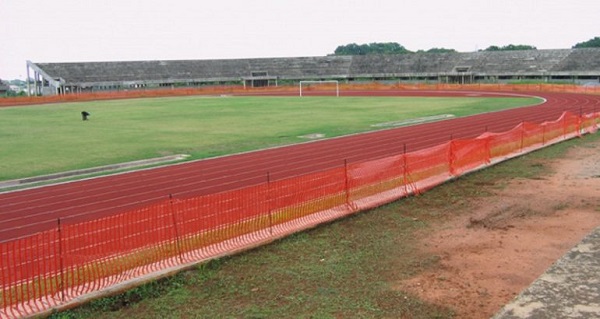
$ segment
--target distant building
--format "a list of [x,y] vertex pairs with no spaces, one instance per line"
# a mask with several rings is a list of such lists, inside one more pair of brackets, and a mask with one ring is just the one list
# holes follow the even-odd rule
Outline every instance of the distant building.
[[53,95],[80,92],[131,90],[167,87],[191,87],[215,84],[236,84],[248,87],[276,86],[282,83],[291,83],[303,80],[339,80],[345,82],[362,81],[453,83],[499,83],[513,81],[563,82],[596,85],[600,84],[600,48],[580,49],[496,51],[433,53],[424,52],[388,55],[340,56],[282,58],[199,60],[145,61],[70,63],[35,63],[27,60],[28,79],[33,70],[33,94]]
[[5,82],[0,79],[0,95],[4,95],[5,94],[10,90],[9,84]]
[[11,90],[16,93],[21,93],[19,92],[25,91],[23,88],[17,85],[9,85],[10,90]]

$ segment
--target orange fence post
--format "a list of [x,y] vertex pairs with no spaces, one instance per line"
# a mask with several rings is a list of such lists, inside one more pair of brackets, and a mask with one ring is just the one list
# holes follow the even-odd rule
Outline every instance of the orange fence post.
[[269,233],[272,237],[273,233],[273,214],[272,201],[271,182],[270,173],[268,170],[267,175],[267,197],[269,224]]
[[453,140],[453,136],[451,134],[448,150],[448,161],[449,173],[454,176],[456,175],[455,172],[454,162],[455,162],[453,150],[454,144]]
[[62,242],[63,244],[62,237],[62,233],[61,220],[59,217],[57,220],[58,248],[59,267],[60,275],[60,280],[56,280],[58,281],[58,285],[61,297],[61,299],[64,303],[65,297],[64,290],[66,286],[65,285],[64,260]]
[[542,126],[542,146],[546,145],[545,144],[545,137],[546,125],[544,124],[540,125]]
[[407,174],[407,166],[406,147],[406,143],[404,143],[403,146],[403,152],[402,157],[403,161],[403,181],[405,192],[405,194],[409,194],[408,187],[409,181],[408,183]]
[[563,112],[562,116],[563,118],[563,140],[566,139],[567,133],[567,117],[565,113]]
[[176,212],[173,206],[173,198],[172,194],[169,194],[169,208],[171,212],[173,224],[173,228],[175,233],[175,237],[176,247],[178,254],[179,261],[183,264],[183,259],[181,245],[178,227],[176,216]]
[[345,202],[348,208],[351,209],[352,209],[352,207],[350,203],[350,194],[349,183],[348,170],[348,166],[347,159],[344,159],[344,172],[345,182],[344,180],[345,187],[344,185],[345,191]]
[[520,152],[523,152],[524,144],[524,140],[525,128],[524,121],[522,121],[521,124],[521,139],[520,148]]

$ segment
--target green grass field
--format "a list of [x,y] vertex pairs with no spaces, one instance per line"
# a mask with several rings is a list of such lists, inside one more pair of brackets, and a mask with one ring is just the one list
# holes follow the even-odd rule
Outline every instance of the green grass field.
[[[537,98],[428,98],[382,97],[179,97],[173,98],[136,99],[0,108],[0,180],[13,179],[175,154],[191,154],[190,160],[307,141],[297,136],[316,133],[331,137],[373,130],[372,124],[444,114],[462,116],[539,103]],[[82,121],[79,114],[84,110],[92,114],[89,121]]]

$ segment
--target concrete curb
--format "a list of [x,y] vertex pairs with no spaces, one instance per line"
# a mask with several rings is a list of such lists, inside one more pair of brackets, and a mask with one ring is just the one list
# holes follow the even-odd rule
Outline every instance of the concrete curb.
[[528,288],[519,295],[496,314],[493,319],[549,318],[578,318],[583,319],[600,318],[600,227],[593,231],[576,246],[555,263]]
[[164,163],[182,160],[190,156],[185,154],[177,154],[158,158],[154,158],[129,162],[115,164],[90,168],[57,173],[13,180],[1,181],[0,184],[0,190],[6,188],[22,186],[29,184],[56,180],[60,180],[65,178],[86,175],[101,172],[107,172],[121,169],[151,165]]

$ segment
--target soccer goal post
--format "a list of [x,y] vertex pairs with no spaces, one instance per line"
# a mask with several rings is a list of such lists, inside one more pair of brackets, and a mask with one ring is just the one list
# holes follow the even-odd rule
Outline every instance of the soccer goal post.
[[304,80],[299,82],[299,96],[302,97],[303,95],[303,88],[305,91],[307,87],[312,84],[335,84],[335,91],[336,97],[339,97],[339,81],[335,80],[323,80],[319,81],[311,80]]

